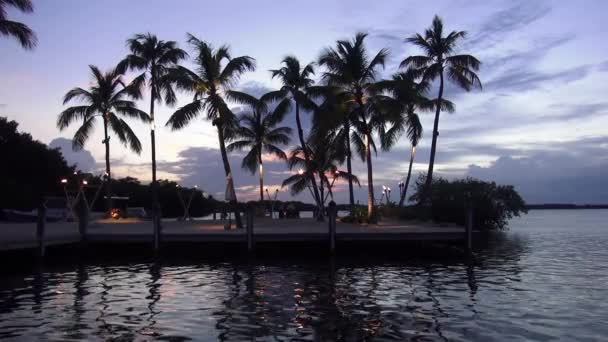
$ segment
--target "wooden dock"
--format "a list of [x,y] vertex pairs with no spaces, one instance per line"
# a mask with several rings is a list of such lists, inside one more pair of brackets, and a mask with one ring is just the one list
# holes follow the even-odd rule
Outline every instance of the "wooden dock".
[[[353,242],[364,243],[392,243],[403,241],[457,242],[466,240],[466,231],[464,227],[453,225],[441,225],[423,222],[409,221],[405,222],[387,221],[372,225],[351,224],[335,221],[335,243]],[[330,240],[329,222],[318,222],[313,219],[285,219],[255,218],[252,234],[253,244],[308,243],[322,243]],[[162,244],[197,243],[221,243],[230,245],[247,243],[247,230],[233,228],[229,230],[224,230],[224,222],[216,221],[162,221]],[[88,226],[87,241],[91,243],[108,245],[126,243],[152,244],[153,238],[153,222],[133,219],[122,219],[120,220],[102,220],[90,222]],[[36,223],[0,223],[0,251],[34,249],[39,247],[39,242],[36,238]],[[60,223],[46,223],[44,245],[53,246],[75,244],[81,241],[77,222],[64,222]]]

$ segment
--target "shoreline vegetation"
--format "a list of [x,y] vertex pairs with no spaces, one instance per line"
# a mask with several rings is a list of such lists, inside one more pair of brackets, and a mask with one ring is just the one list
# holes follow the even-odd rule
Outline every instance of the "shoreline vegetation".
[[[259,176],[259,211],[267,210],[272,197],[264,182],[263,157],[270,155],[286,161],[286,167],[293,173],[281,183],[294,195],[309,191],[313,201],[315,219],[324,222],[329,203],[334,203],[335,181],[348,183],[348,217],[342,219],[349,222],[376,223],[383,218],[420,219],[463,224],[466,207],[475,206],[475,223],[483,229],[503,229],[508,218],[526,212],[525,203],[513,187],[470,179],[446,180],[432,176],[438,145],[440,113],[455,111],[455,104],[448,99],[444,89],[461,89],[466,92],[483,88],[477,73],[482,63],[473,55],[456,53],[467,37],[466,31],[447,31],[440,16],[434,16],[431,25],[423,32],[404,37],[404,43],[415,47],[418,55],[398,56],[402,63],[385,78],[381,77],[391,53],[385,48],[370,52],[366,44],[367,33],[357,32],[353,38],[340,40],[321,49],[317,60],[302,64],[295,55],[286,55],[277,69],[269,70],[269,78],[280,80],[281,88],[256,96],[240,91],[238,86],[245,73],[256,70],[256,60],[249,55],[234,56],[227,44],[215,46],[191,33],[187,33],[188,50],[182,50],[177,41],[163,40],[151,33],[134,34],[126,40],[127,54],[112,67],[104,71],[93,64],[89,67],[92,80],[86,88],[74,87],[64,95],[63,105],[72,104],[57,116],[56,126],[61,131],[73,126],[78,127],[72,140],[73,150],[79,150],[92,140],[95,126],[102,125],[105,154],[105,173],[99,176],[82,174],[63,160],[42,167],[56,169],[37,187],[31,187],[20,172],[7,172],[5,184],[16,193],[35,190],[16,207],[40,207],[45,196],[51,195],[80,198],[75,194],[94,192],[99,201],[73,203],[86,207],[86,211],[104,209],[108,218],[117,210],[115,202],[128,197],[130,206],[145,207],[152,215],[155,236],[160,236],[160,217],[177,214],[183,195],[190,196],[194,212],[218,207],[220,202],[194,188],[183,188],[171,181],[157,180],[155,106],[177,107],[164,125],[174,131],[183,129],[196,119],[208,120],[215,127],[225,175],[226,188],[222,210],[234,211],[236,228],[243,228],[234,176],[227,154],[236,151],[246,152],[241,167]],[[408,174],[400,183],[396,201],[390,201],[390,187],[379,192],[374,186],[373,158],[397,145],[410,147]],[[110,146],[115,140],[139,155],[144,148],[151,148],[151,185],[143,185],[133,178],[114,179],[111,170]],[[423,128],[419,117],[424,111],[434,114],[428,170],[415,184],[415,193],[407,197],[417,145],[423,137]],[[143,144],[129,125],[135,120],[150,124],[150,145]],[[26,30],[13,35],[27,49],[35,46],[34,33]],[[367,187],[367,206],[355,204],[354,186]],[[358,158],[366,167],[365,177],[360,180],[353,172],[353,164]],[[19,136],[16,123],[3,120],[7,135]],[[295,115],[296,129],[281,125],[287,115]],[[138,108],[145,93],[150,95],[149,112]],[[32,12],[33,8],[30,0],[21,0],[21,11]],[[188,95],[192,102],[178,104],[177,93]],[[23,157],[16,156],[9,165],[24,164]],[[16,206],[8,199],[2,202],[1,209]],[[21,143],[35,144],[34,139],[25,137]],[[183,62],[192,62],[192,69],[183,66]],[[447,81],[456,88],[444,87]]]

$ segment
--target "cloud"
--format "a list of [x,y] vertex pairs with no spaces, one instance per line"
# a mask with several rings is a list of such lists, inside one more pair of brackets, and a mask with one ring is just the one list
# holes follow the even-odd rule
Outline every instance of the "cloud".
[[476,33],[469,38],[465,47],[470,48],[479,49],[493,46],[503,41],[507,35],[514,31],[520,30],[544,17],[550,13],[551,9],[547,4],[539,1],[523,1],[518,1],[508,2],[510,7],[498,10],[486,18],[480,26],[476,29]]
[[539,88],[543,86],[550,86],[556,81],[567,83],[579,80],[587,76],[591,67],[587,65],[566,69],[554,72],[541,72],[529,69],[523,69],[514,68],[506,71],[500,76],[485,83],[485,89],[492,91],[527,91]]
[[608,158],[589,158],[594,155],[608,156],[608,137],[595,137],[556,144],[550,149],[546,147],[532,151],[523,157],[514,157],[510,155],[502,155],[486,167],[473,164],[468,167],[466,175],[503,184],[512,184],[519,190],[526,201],[530,203],[562,202],[587,203],[608,203],[608,180],[605,176],[605,171],[608,167]]
[[65,138],[56,138],[49,143],[49,147],[54,148],[59,148],[59,149],[70,166],[71,165],[75,164],[78,169],[84,172],[92,172],[97,170],[96,162],[90,151],[83,149],[79,151],[74,151],[72,148],[72,140]]

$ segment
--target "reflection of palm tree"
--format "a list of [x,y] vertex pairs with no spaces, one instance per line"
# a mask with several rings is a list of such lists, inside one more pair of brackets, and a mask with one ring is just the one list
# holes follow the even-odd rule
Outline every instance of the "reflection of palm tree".
[[36,34],[26,25],[22,23],[9,20],[6,17],[7,10],[6,7],[11,6],[24,13],[29,13],[33,12],[33,6],[31,0],[0,0],[0,35],[16,38],[24,49],[33,49],[37,42]]
[[[173,130],[181,129],[202,112],[206,112],[206,116],[217,128],[219,145],[228,187],[230,187],[229,192],[234,194],[234,182],[229,181],[233,178],[225,144],[236,126],[237,121],[235,116],[226,103],[224,95],[231,92],[232,87],[244,72],[255,70],[254,59],[248,56],[231,57],[228,47],[224,45],[215,49],[208,43],[189,34],[188,41],[196,51],[195,62],[197,67],[195,72],[181,66],[175,67],[168,78],[177,88],[194,94],[194,101],[180,108],[171,116],[167,123]],[[232,196],[230,202],[234,209],[237,227],[243,227],[238,209],[236,196]]]
[[441,110],[453,111],[453,106],[450,102],[443,99],[444,85],[444,73],[447,72],[448,79],[464,90],[469,91],[475,87],[481,88],[481,83],[476,73],[481,63],[473,55],[457,55],[453,53],[458,42],[466,37],[466,31],[452,31],[447,36],[443,36],[443,21],[435,15],[431,27],[427,29],[424,36],[417,34],[406,40],[423,50],[424,55],[412,56],[408,57],[401,62],[401,67],[411,67],[415,75],[421,77],[426,83],[439,78],[439,87],[438,96],[434,101],[435,115],[429,165],[422,201],[426,201],[430,192],[437,142],[439,118]]
[[82,120],[82,124],[75,133],[72,142],[74,149],[82,149],[85,143],[89,138],[95,124],[97,117],[101,116],[103,120],[106,170],[107,180],[105,184],[107,207],[108,212],[112,208],[111,193],[110,148],[109,130],[110,128],[123,144],[128,144],[131,150],[139,154],[142,148],[140,141],[127,123],[117,115],[139,119],[145,122],[149,121],[149,116],[137,108],[135,102],[128,100],[129,96],[136,99],[141,97],[140,88],[141,84],[136,80],[128,85],[124,84],[122,71],[116,69],[103,73],[96,67],[91,65],[90,69],[94,79],[94,84],[87,90],[77,87],[66,93],[63,103],[65,104],[73,100],[81,100],[86,104],[67,108],[58,115],[57,126],[60,130],[66,129],[73,121]]
[[160,301],[161,297],[161,293],[160,289],[162,285],[161,281],[161,266],[159,261],[156,260],[149,266],[150,280],[146,285],[150,294],[145,298],[149,300],[148,307],[149,313],[149,317],[147,318],[148,324],[144,329],[139,330],[140,335],[145,328],[144,335],[149,335],[158,336],[158,333],[154,331],[156,323],[155,317],[162,312],[156,309],[156,304]]
[[227,148],[229,152],[236,150],[249,149],[249,151],[243,159],[242,164],[242,168],[246,169],[253,173],[259,168],[260,201],[264,201],[264,174],[262,156],[264,152],[274,155],[280,159],[286,159],[286,155],[276,144],[288,144],[290,139],[291,128],[285,126],[277,127],[283,119],[290,107],[288,102],[283,102],[273,110],[269,111],[266,104],[252,96],[240,93],[239,97],[250,97],[245,100],[249,103],[250,111],[241,114],[239,121],[240,125],[236,130],[234,134],[234,140]]
[[79,328],[82,322],[83,316],[86,312],[86,307],[85,309],[86,302],[84,299],[88,292],[86,289],[86,283],[89,278],[87,268],[85,264],[79,263],[77,266],[76,275],[76,279],[74,283],[74,287],[75,289],[74,293],[73,316],[72,322],[73,328],[69,330],[76,332]]

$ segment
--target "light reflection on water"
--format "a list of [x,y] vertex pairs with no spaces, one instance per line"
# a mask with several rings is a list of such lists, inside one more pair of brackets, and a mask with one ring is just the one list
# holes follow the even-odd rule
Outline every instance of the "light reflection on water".
[[498,236],[480,252],[476,262],[470,263],[463,260],[384,260],[362,257],[357,260],[318,258],[307,261],[265,260],[217,263],[174,261],[154,261],[142,263],[95,263],[45,267],[23,274],[11,274],[0,279],[0,337],[21,340],[152,340],[237,340],[250,339],[359,340],[368,338],[408,340],[600,340],[608,336],[605,320],[608,316],[607,291],[605,286],[608,282],[608,228],[605,223],[608,211],[533,211],[526,217],[514,220],[508,233]]

